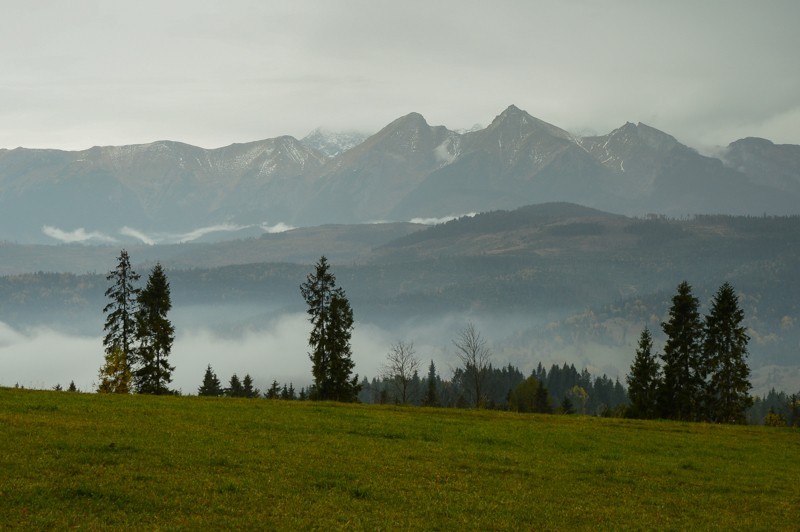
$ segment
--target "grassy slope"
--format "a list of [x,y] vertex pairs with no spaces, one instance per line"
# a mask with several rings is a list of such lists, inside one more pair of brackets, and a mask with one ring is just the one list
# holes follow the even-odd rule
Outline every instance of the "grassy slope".
[[138,528],[383,528],[468,529],[576,528],[587,529],[654,528],[791,529],[797,527],[800,432],[794,430],[571,417],[519,415],[508,413],[250,400],[96,395],[0,389],[0,522],[13,528],[113,527]]

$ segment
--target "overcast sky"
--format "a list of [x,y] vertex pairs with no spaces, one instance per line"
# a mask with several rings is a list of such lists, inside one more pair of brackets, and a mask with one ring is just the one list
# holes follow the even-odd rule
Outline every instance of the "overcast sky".
[[796,1],[568,1],[334,1],[197,0],[75,1],[0,0],[0,148],[28,147],[73,149],[170,139],[210,148],[287,134],[301,138],[317,126],[373,132],[412,110],[423,114],[429,123],[457,129],[488,123],[511,103],[546,121],[574,132],[604,134],[628,121],[648,123],[695,147],[723,145],[745,136],[762,136],[779,143],[800,144],[800,3]]

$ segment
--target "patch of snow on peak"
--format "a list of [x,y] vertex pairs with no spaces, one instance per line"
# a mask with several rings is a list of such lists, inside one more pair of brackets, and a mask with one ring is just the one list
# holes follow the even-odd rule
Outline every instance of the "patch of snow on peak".
[[449,165],[457,158],[460,153],[458,138],[451,137],[447,139],[434,149],[434,153],[438,162],[443,166]]
[[233,166],[237,169],[243,169],[249,167],[257,159],[263,155],[270,156],[275,150],[273,143],[260,143],[254,145],[242,153],[237,155],[233,160]]
[[299,149],[301,147],[295,139],[284,138],[282,144],[282,146],[284,151],[290,159],[301,166],[303,166],[308,162],[309,156],[307,151]]
[[363,143],[370,135],[366,133],[355,131],[333,131],[322,128],[317,128],[301,140],[301,143],[318,151],[330,158],[334,157]]
[[465,129],[458,129],[454,132],[461,134],[471,133],[485,129],[485,126],[479,123],[475,123],[471,128]]

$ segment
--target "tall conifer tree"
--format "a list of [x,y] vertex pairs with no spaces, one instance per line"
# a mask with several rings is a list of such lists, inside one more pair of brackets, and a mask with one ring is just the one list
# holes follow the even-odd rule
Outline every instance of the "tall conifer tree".
[[260,390],[254,387],[254,382],[252,377],[248,374],[246,374],[242,381],[242,388],[243,396],[247,398],[257,398],[260,394]]
[[435,366],[433,360],[431,360],[427,377],[426,390],[425,396],[423,400],[423,406],[439,406],[439,402],[437,390],[437,383],[438,379]]
[[229,397],[244,397],[244,389],[241,381],[235,373],[231,377],[229,381],[229,386],[224,390],[224,394]]
[[174,328],[167,316],[172,307],[169,283],[161,265],[158,262],[152,270],[145,288],[139,293],[136,317],[136,338],[139,343],[136,352],[138,367],[134,374],[138,392],[157,395],[170,393],[168,387],[174,367],[170,365],[168,359],[174,339]]
[[635,417],[648,418],[655,418],[658,414],[658,395],[660,384],[660,367],[656,358],[652,351],[652,335],[646,326],[641,334],[635,358],[627,377],[628,391],[628,396],[631,402],[631,412]]
[[203,383],[198,390],[198,396],[209,396],[218,397],[223,395],[223,391],[220,380],[212,369],[210,364],[209,364],[204,376]]
[[111,300],[102,310],[106,316],[103,343],[106,355],[105,362],[100,371],[101,384],[99,392],[129,393],[130,378],[133,362],[133,351],[136,329],[135,313],[137,312],[139,289],[134,286],[140,277],[132,268],[128,252],[123,248],[119,255],[117,267],[108,273],[106,279],[111,283],[105,293],[105,297]]
[[351,355],[350,343],[354,320],[352,310],[343,290],[335,285],[335,277],[329,270],[327,259],[323,255],[315,266],[315,272],[308,275],[306,282],[300,286],[301,292],[307,304],[312,328],[309,338],[310,354],[314,384],[311,391],[311,398],[316,400],[355,401],[360,388],[357,375],[351,377],[354,367]]
[[743,325],[744,313],[738,303],[738,298],[732,286],[726,282],[718,290],[714,297],[709,315],[705,318],[705,331],[703,349],[709,378],[706,389],[706,399],[707,417],[712,421],[724,423],[745,423],[745,411],[751,406],[753,401],[749,393],[751,386],[749,379],[750,371],[746,361],[749,338]]
[[703,330],[699,312],[699,303],[687,281],[683,281],[678,287],[677,294],[673,296],[668,321],[661,324],[667,339],[662,357],[663,363],[663,384],[659,395],[661,415],[667,418],[683,420],[696,420],[700,418],[704,392],[705,372],[701,354],[702,336]]

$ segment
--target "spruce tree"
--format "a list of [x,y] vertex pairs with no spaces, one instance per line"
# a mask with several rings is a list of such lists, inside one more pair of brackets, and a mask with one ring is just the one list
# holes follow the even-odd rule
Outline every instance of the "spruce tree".
[[218,397],[223,395],[223,390],[221,386],[221,383],[217,376],[213,371],[211,365],[209,364],[205,373],[202,385],[198,389],[198,396],[209,396]]
[[427,384],[425,396],[423,400],[423,406],[439,406],[439,402],[437,390],[437,381],[438,379],[435,366],[433,360],[431,360],[427,377]]
[[742,323],[744,319],[744,311],[739,307],[738,299],[732,286],[726,282],[718,290],[713,300],[709,315],[705,318],[705,329],[703,349],[708,377],[706,389],[705,403],[709,420],[722,423],[745,423],[745,411],[752,405],[752,398],[749,393],[751,386],[749,379],[750,371],[746,361],[749,338]]
[[273,380],[273,382],[270,387],[265,393],[265,398],[270,399],[279,399],[281,394],[281,389],[279,384],[277,380]]
[[[138,306],[139,289],[134,286],[140,277],[131,267],[128,252],[122,248],[116,268],[108,273],[105,279],[111,283],[105,292],[105,297],[111,300],[102,310],[106,317],[104,328],[105,334],[103,344],[106,355],[105,364],[100,370],[101,384],[104,375],[116,384],[108,383],[103,390],[117,390],[113,393],[130,393],[130,381],[125,385],[121,384],[125,376],[131,374],[134,355],[134,346],[136,323],[135,316]],[[110,363],[114,367],[107,367]]]
[[650,419],[657,417],[658,413],[658,396],[660,384],[660,367],[656,358],[652,351],[652,337],[649,330],[646,326],[642,331],[633,364],[627,377],[628,395],[631,403],[630,410],[634,417]]
[[562,414],[568,415],[575,414],[574,406],[572,402],[567,395],[565,396],[562,401],[560,405],[559,410]]
[[800,393],[795,393],[787,396],[787,404],[790,416],[789,421],[789,426],[800,426]]
[[136,313],[136,338],[139,344],[136,350],[136,358],[139,366],[134,374],[138,393],[155,394],[166,394],[170,392],[167,386],[172,379],[171,375],[174,367],[169,364],[168,359],[174,339],[174,328],[166,315],[172,308],[169,283],[162,267],[158,262],[151,272],[146,287],[138,295],[138,309]]
[[357,375],[353,376],[354,363],[352,359],[350,343],[354,320],[352,310],[343,290],[336,287],[335,277],[329,270],[327,260],[323,255],[315,266],[315,272],[308,275],[305,283],[300,286],[302,295],[307,304],[312,328],[309,338],[310,354],[314,383],[311,389],[311,398],[317,400],[329,400],[351,402],[356,400],[360,387]]
[[243,386],[238,376],[234,373],[231,377],[229,382],[229,386],[224,391],[225,395],[229,397],[244,397],[244,391]]
[[702,418],[702,406],[704,391],[705,372],[701,354],[702,336],[703,330],[699,312],[699,303],[697,298],[693,296],[691,286],[685,281],[678,286],[677,294],[673,296],[668,321],[661,324],[667,339],[662,356],[663,366],[663,382],[659,395],[659,411],[664,418],[683,420],[696,420]]
[[550,414],[553,410],[550,399],[549,393],[543,382],[539,382],[535,392],[534,403],[534,412]]
[[246,374],[242,382],[243,396],[247,398],[256,398],[260,395],[260,391],[254,387],[254,383],[252,377],[248,374]]

